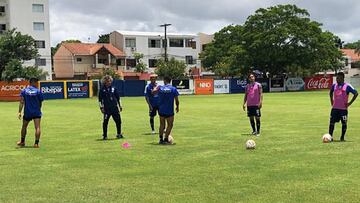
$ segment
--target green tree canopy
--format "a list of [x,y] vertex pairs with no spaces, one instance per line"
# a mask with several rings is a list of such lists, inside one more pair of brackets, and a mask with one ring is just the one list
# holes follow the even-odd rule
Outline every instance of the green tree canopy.
[[98,38],[97,43],[110,43],[110,39],[109,38],[110,34],[102,34],[100,35],[99,36],[99,40]]
[[156,73],[161,77],[169,76],[171,79],[180,79],[184,77],[184,73],[185,71],[186,65],[183,61],[179,61],[172,57],[171,59],[167,61],[167,62],[163,59],[158,60],[157,65],[156,63],[157,68]]
[[320,71],[332,69],[336,71],[342,66],[342,54],[338,47],[343,45],[340,38],[327,31],[322,31],[320,23],[311,20],[307,11],[294,5],[280,5],[272,7],[259,9],[252,15],[248,17],[244,25],[231,25],[224,28],[215,34],[214,41],[207,46],[200,56],[202,60],[204,67],[215,72],[220,72],[222,75],[235,76],[239,74],[245,74],[254,69],[256,69],[273,74],[280,74],[284,73],[297,74],[312,74]]
[[346,43],[344,46],[344,48],[349,49],[357,49],[359,47],[360,49],[360,40],[358,40],[358,41],[350,43]]
[[23,67],[23,62],[34,59],[38,57],[38,51],[35,45],[35,41],[32,37],[28,35],[24,35],[14,29],[5,32],[0,38],[0,73],[1,79],[11,81],[16,78],[20,78],[41,77],[47,75],[46,73],[36,67]]

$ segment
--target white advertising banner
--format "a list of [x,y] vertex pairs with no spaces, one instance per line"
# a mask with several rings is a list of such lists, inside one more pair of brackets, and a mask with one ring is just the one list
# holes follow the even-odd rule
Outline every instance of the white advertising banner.
[[214,94],[226,94],[230,92],[230,81],[228,80],[214,80]]

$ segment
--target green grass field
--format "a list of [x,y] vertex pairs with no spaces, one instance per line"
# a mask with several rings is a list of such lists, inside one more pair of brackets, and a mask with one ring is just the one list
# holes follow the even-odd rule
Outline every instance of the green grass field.
[[[180,113],[176,115],[173,133],[176,145],[162,146],[153,143],[148,122],[148,111],[143,97],[129,98],[122,98],[124,109],[122,116],[125,139],[117,140],[100,141],[102,118],[96,99],[51,100],[44,103],[40,149],[28,148],[17,148],[21,123],[17,118],[18,103],[0,103],[1,114],[0,135],[0,202],[328,202],[359,202],[360,198],[360,101],[356,101],[349,109],[349,120],[346,141],[323,144],[321,140],[322,134],[327,133],[330,108],[328,92],[323,92],[265,93],[262,114],[262,132],[259,138],[251,137],[249,123],[245,113],[242,109],[243,94],[202,96],[180,96]],[[254,150],[245,150],[245,141],[251,138],[255,139],[258,147]],[[34,131],[32,123],[28,130],[27,145],[32,146],[34,139]],[[109,128],[109,138],[115,137],[115,127],[112,119]],[[341,124],[337,124],[335,129],[336,141],[340,136]],[[133,146],[129,149],[125,149],[120,146],[126,141]],[[158,127],[158,116],[155,125]]]

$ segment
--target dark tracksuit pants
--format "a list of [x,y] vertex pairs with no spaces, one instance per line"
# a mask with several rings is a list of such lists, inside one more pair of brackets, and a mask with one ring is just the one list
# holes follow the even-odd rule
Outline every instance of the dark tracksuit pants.
[[107,137],[107,133],[108,125],[110,118],[111,117],[112,117],[116,124],[117,131],[117,135],[121,134],[121,117],[119,111],[116,111],[112,112],[106,112],[104,113],[103,124],[103,136],[106,137]]

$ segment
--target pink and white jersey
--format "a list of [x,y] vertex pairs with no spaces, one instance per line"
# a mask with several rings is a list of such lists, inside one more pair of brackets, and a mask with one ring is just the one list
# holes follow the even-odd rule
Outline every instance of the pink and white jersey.
[[337,84],[334,85],[333,94],[333,108],[336,109],[346,110],[347,109],[348,99],[348,95],[347,91],[348,85],[349,84],[345,83],[341,86],[340,86]]
[[247,106],[259,106],[260,102],[260,94],[261,84],[257,82],[252,83],[254,84],[247,84],[246,88],[247,98],[247,102],[246,100]]

